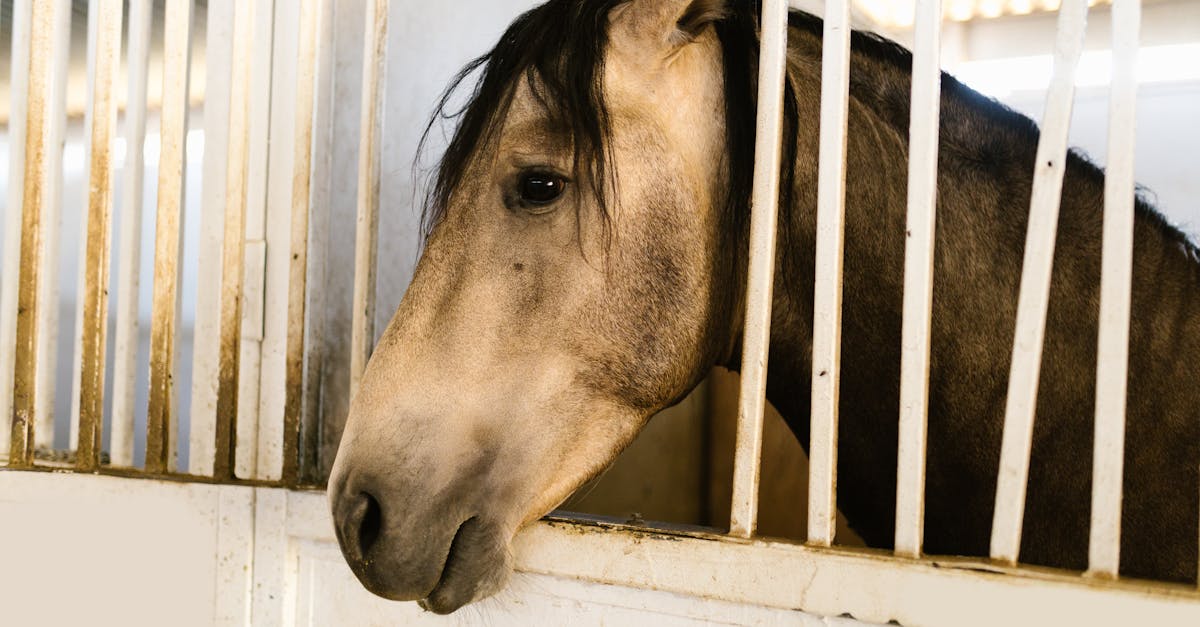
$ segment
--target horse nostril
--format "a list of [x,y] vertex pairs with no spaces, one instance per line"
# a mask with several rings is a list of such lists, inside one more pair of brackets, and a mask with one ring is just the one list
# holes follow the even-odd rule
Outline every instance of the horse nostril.
[[382,512],[379,503],[371,494],[365,492],[361,493],[365,503],[362,518],[358,531],[357,538],[361,553],[365,556],[379,537],[382,524]]

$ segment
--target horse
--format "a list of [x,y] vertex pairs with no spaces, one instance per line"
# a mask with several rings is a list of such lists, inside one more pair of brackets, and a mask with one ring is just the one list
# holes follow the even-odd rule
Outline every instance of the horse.
[[[518,529],[546,514],[611,462],[656,412],[681,400],[715,365],[737,370],[744,313],[758,43],[753,0],[551,0],[515,19],[495,48],[466,67],[445,93],[434,119],[459,116],[429,191],[422,253],[411,285],[373,353],[353,402],[328,487],[339,546],[352,570],[367,590],[390,600],[417,600],[427,609],[444,614],[503,589],[513,568],[511,541]],[[987,556],[1038,126],[945,74],[942,81],[924,548],[931,554]],[[911,56],[901,45],[858,31],[853,36],[848,131],[838,505],[869,546],[891,548],[894,519]],[[1124,576],[1186,582],[1196,578],[1200,437],[1200,250],[1139,195],[1137,199],[1120,573]],[[1021,547],[1022,562],[1076,570],[1085,568],[1088,536],[1104,173],[1073,151],[1066,168]],[[790,13],[783,166],[767,394],[802,443],[808,446],[822,22],[809,14]],[[478,77],[465,109],[452,110],[450,96],[471,77]]]

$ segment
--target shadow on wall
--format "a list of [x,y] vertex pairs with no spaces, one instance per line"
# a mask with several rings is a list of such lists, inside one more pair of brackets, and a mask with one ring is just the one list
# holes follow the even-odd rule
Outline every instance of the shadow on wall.
[[[684,401],[654,417],[639,436],[600,477],[586,484],[561,509],[616,518],[636,524],[653,521],[727,529],[730,509],[738,397],[740,381],[738,374],[719,368]],[[800,541],[806,539],[808,463],[804,450],[776,410],[769,405],[764,428],[758,535]],[[841,546],[863,546],[862,540],[847,525],[844,516],[839,514],[836,541]]]

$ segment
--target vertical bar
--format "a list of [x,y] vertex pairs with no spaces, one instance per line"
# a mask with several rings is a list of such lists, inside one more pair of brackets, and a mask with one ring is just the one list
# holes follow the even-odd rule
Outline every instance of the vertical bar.
[[[202,207],[198,251],[199,263],[195,320],[195,338],[214,338],[219,336],[219,303],[221,284],[222,242],[226,196],[226,177],[228,168],[230,103],[233,46],[234,0],[209,0],[207,17],[206,64],[206,92],[204,108],[205,140],[205,156],[203,167]],[[189,445],[189,474],[210,476],[214,473],[219,342],[196,342],[194,346]]]
[[37,392],[35,400],[35,446],[49,449],[54,447],[55,427],[54,423],[60,310],[60,257],[63,178],[62,161],[66,127],[66,87],[70,56],[72,7],[70,0],[57,0],[60,4],[56,16],[50,77],[47,118],[48,122],[45,161],[45,167],[48,174],[44,182],[41,228],[39,303],[37,330],[38,335]]
[[110,454],[112,466],[133,466],[135,361],[138,345],[139,311],[139,283],[144,174],[144,148],[146,132],[147,88],[149,52],[152,18],[151,0],[132,0],[130,4],[128,46],[129,83],[124,125],[126,152],[122,182],[121,225],[118,258],[116,333],[113,377],[112,428]]
[[[259,431],[265,421],[260,417],[261,381],[263,356],[267,250],[268,250],[267,223],[270,184],[275,183],[270,163],[276,137],[272,132],[272,111],[276,105],[272,90],[290,79],[276,73],[277,64],[287,65],[287,61],[274,56],[277,16],[275,0],[253,0],[256,4],[254,30],[249,58],[258,59],[250,68],[248,130],[245,224],[243,238],[242,268],[243,278],[237,381],[235,476],[248,479],[262,479],[259,469],[261,464]],[[283,423],[280,414],[277,425]]]
[[[313,285],[323,285],[326,277],[332,203],[331,198],[336,100],[335,79],[336,54],[335,29],[335,0],[318,0],[320,5],[315,100],[312,176],[309,227],[308,263],[307,272]],[[322,376],[327,351],[326,320],[328,295],[324,289],[309,290],[306,304],[305,371],[304,395],[301,405],[301,456],[300,481],[319,484],[323,478],[324,425],[322,419],[323,386],[329,382]]]
[[289,277],[292,260],[292,220],[297,138],[296,93],[304,88],[298,82],[302,2],[275,2],[270,73],[269,150],[266,172],[264,288],[260,298],[262,318],[259,367],[256,372],[242,372],[243,380],[256,375],[259,392],[250,401],[257,417],[251,442],[256,445],[255,479],[278,482],[283,476],[287,379],[288,310],[290,287]]
[[[69,450],[77,450],[79,446],[80,409],[83,369],[83,352],[85,308],[81,306],[76,308],[74,341],[71,354],[77,357],[72,362],[72,376],[70,392],[71,406],[69,416]],[[98,40],[99,18],[99,0],[88,0],[87,17],[86,85],[87,97],[85,104],[84,120],[85,152],[90,173],[91,140],[94,114],[91,97],[94,90],[96,49],[95,44]],[[87,211],[86,205],[81,213],[85,219],[79,240],[81,253],[77,257],[77,286],[82,294],[85,289],[88,266],[87,244],[88,232],[86,221]],[[90,189],[87,199],[90,203]]]
[[220,301],[220,328],[214,476],[224,479],[233,478],[236,465],[237,421],[241,324],[245,253],[244,246],[246,220],[251,76],[250,64],[241,61],[249,58],[254,42],[255,2],[238,2],[235,7],[234,40],[229,123],[229,143],[225,192],[226,196]]
[[845,198],[846,140],[848,113],[851,26],[849,0],[828,0],[826,4],[823,39],[822,86],[817,212],[816,271],[814,290],[812,397],[810,455],[808,543],[819,546],[830,546],[834,538],[836,509],[837,434],[841,352],[841,325]]
[[109,277],[113,165],[111,161],[116,122],[116,101],[114,91],[119,62],[123,0],[98,0],[94,5],[98,10],[94,47],[94,72],[89,102],[91,106],[91,155],[85,241],[86,263],[83,281],[82,329],[79,358],[81,370],[79,402],[80,406],[77,465],[80,469],[91,470],[99,467],[103,418],[103,398],[105,379],[105,356],[108,315],[108,281]]
[[291,249],[288,284],[285,401],[284,410],[282,480],[289,485],[295,485],[299,479],[300,435],[301,412],[304,388],[304,351],[305,347],[309,218],[312,174],[313,141],[316,86],[317,42],[320,5],[317,0],[301,0],[296,85],[294,162],[292,183],[291,232]]
[[[16,183],[25,177],[26,110],[29,76],[31,14],[29,2],[14,3],[11,30],[11,71],[10,92],[8,197],[4,220],[4,244],[3,277],[19,277],[21,263],[21,246],[23,238],[23,201],[24,185]],[[0,458],[9,459],[12,430],[14,378],[19,280],[0,281]]]
[[942,16],[942,0],[917,0],[915,10],[915,44],[913,58],[905,270],[903,314],[895,548],[897,555],[916,558],[922,551],[932,305],[934,265],[940,101],[940,36]]
[[759,66],[757,123],[751,221],[751,245],[747,285],[747,309],[744,334],[730,525],[730,535],[747,538],[754,534],[756,527],[768,356],[775,263],[776,235],[780,180],[781,146],[783,126],[784,82],[786,78],[788,7],[786,0],[767,0],[762,7],[762,40]]
[[1089,574],[1105,578],[1116,578],[1119,571],[1123,466],[1134,233],[1135,201],[1134,166],[1137,85],[1136,70],[1140,24],[1140,0],[1115,0],[1112,10],[1112,38],[1113,71],[1110,94],[1108,165],[1105,182],[1105,203],[1097,366],[1096,406],[1089,560]]
[[1060,200],[1066,164],[1067,142],[1073,102],[1076,71],[1082,48],[1087,16],[1087,0],[1064,0],[1059,13],[1054,67],[1038,149],[1032,186],[1031,207],[1018,305],[990,551],[993,559],[1015,565],[1019,553],[1045,326],[1048,305]]
[[36,375],[38,366],[38,332],[41,262],[43,215],[51,175],[47,161],[50,146],[51,120],[47,117],[51,85],[53,48],[60,23],[59,13],[65,9],[61,2],[37,2],[30,9],[29,53],[27,57],[25,124],[25,160],[22,178],[23,189],[20,236],[20,268],[17,292],[17,314],[15,323],[13,401],[10,449],[10,465],[14,467],[28,467],[33,465],[36,400],[39,382]]
[[146,470],[153,473],[161,473],[175,470],[176,444],[173,437],[177,418],[176,393],[178,326],[180,315],[181,236],[182,232],[190,60],[193,8],[192,0],[167,0],[164,25],[163,92],[156,231],[155,265],[151,329],[149,405],[147,427]]
[[378,212],[380,179],[383,109],[383,93],[381,83],[386,75],[386,59],[389,0],[369,0],[366,9],[366,35],[364,45],[364,54],[359,166],[358,203],[356,230],[355,271],[351,351],[350,394],[352,399],[356,393],[374,342],[375,284],[378,241]]

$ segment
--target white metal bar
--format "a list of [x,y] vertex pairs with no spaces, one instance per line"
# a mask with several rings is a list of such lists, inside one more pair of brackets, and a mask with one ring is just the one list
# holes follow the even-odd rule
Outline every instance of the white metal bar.
[[940,62],[941,0],[917,0],[915,9],[908,184],[908,206],[903,313],[895,548],[897,554],[915,558],[921,554],[923,539],[925,473],[935,239],[941,79]]
[[112,428],[110,455],[112,466],[133,466],[134,420],[134,398],[139,320],[139,283],[144,174],[144,147],[146,131],[147,88],[152,18],[152,0],[132,0],[130,4],[128,46],[128,95],[125,108],[124,131],[126,150],[123,176],[117,278],[116,331],[114,355],[112,414]]
[[300,472],[300,454],[301,412],[303,403],[308,273],[308,247],[312,191],[317,70],[319,47],[317,36],[320,30],[321,5],[318,0],[302,0],[299,7],[296,54],[297,64],[292,116],[294,120],[292,177],[290,182],[289,245],[282,258],[288,266],[283,277],[287,289],[282,322],[284,333],[284,372],[280,478],[292,485],[298,484]]
[[[331,210],[332,164],[337,96],[335,86],[336,49],[335,40],[335,0],[319,0],[318,42],[314,112],[312,180],[307,275],[315,285],[324,285],[329,254],[329,234],[331,230]],[[326,323],[327,295],[325,289],[308,290],[307,298],[304,351],[304,391],[301,412],[302,463],[299,475],[305,480],[319,480],[323,464],[322,453],[324,440],[321,413],[324,362],[328,348]]]
[[[202,174],[205,184],[201,192],[202,207],[198,248],[198,275],[194,334],[196,338],[218,338],[223,234],[229,148],[231,83],[228,77],[232,74],[233,45],[234,0],[210,0],[208,6],[206,44],[206,94],[204,107],[205,155]],[[215,342],[196,341],[194,347],[189,442],[189,474],[209,476],[214,472],[219,355],[219,345]]]
[[227,163],[224,212],[225,216],[222,250],[220,309],[220,346],[218,370],[215,476],[224,479],[232,478],[237,470],[236,440],[239,433],[238,425],[240,353],[242,317],[248,177],[250,156],[251,68],[243,60],[251,56],[254,44],[257,2],[237,2],[234,25],[229,127],[229,147]]
[[[14,3],[11,30],[11,51],[10,112],[8,126],[9,160],[7,206],[5,211],[3,277],[16,277],[20,275],[22,233],[23,181],[25,176],[26,118],[29,77],[31,15],[30,2]],[[16,344],[19,280],[0,281],[0,459],[7,459],[11,442]]]
[[275,0],[256,0],[255,14],[262,17],[255,21],[252,42],[251,58],[260,59],[250,68],[249,134],[246,191],[244,274],[242,286],[242,317],[239,349],[237,424],[236,476],[249,479],[258,479],[259,430],[262,420],[259,416],[264,332],[264,305],[266,254],[268,247],[266,229],[271,142],[277,139],[271,134],[272,88],[277,81],[273,70],[279,60],[274,57]]
[[836,484],[838,413],[840,374],[842,287],[845,208],[846,133],[848,118],[851,25],[849,0],[829,0],[826,4],[823,39],[820,135],[814,297],[808,536],[808,543],[827,547],[833,541],[836,524]]
[[750,257],[748,272],[745,323],[741,375],[741,384],[732,488],[730,531],[732,535],[749,538],[756,530],[768,353],[775,265],[776,231],[779,199],[784,93],[786,70],[788,30],[788,8],[786,0],[767,0],[762,7],[762,40],[759,66],[757,127],[752,201]]
[[991,542],[991,556],[1000,562],[1015,563],[1019,554],[1047,309],[1048,305],[1061,192],[1066,166],[1067,144],[1073,101],[1076,71],[1082,48],[1087,16],[1087,0],[1064,0],[1059,13],[1054,66],[1036,159],[1031,198],[1031,205],[1017,313]]
[[70,54],[71,0],[58,0],[53,38],[52,59],[53,68],[50,77],[50,95],[47,104],[48,135],[45,151],[45,163],[48,175],[44,182],[44,203],[41,225],[41,254],[42,273],[38,288],[40,292],[38,312],[38,379],[35,440],[37,446],[53,448],[55,433],[55,394],[57,390],[57,371],[60,307],[60,260],[63,178],[62,160],[66,129],[66,87]]
[[365,26],[361,125],[360,130],[359,173],[357,212],[350,379],[350,396],[354,397],[374,344],[375,284],[378,243],[378,221],[383,115],[383,93],[382,84],[386,76],[386,64],[389,0],[368,0],[365,14]]
[[112,218],[113,166],[117,108],[115,88],[119,70],[123,8],[123,0],[94,0],[96,26],[90,50],[93,59],[89,99],[90,111],[89,187],[81,258],[86,260],[79,284],[82,300],[78,316],[79,341],[75,360],[81,372],[77,397],[78,408],[77,425],[77,468],[94,471],[100,464],[101,440],[103,424],[108,319],[110,251]]
[[182,235],[184,227],[184,206],[187,124],[189,109],[190,58],[193,21],[193,3],[189,0],[167,0],[164,20],[163,97],[161,112],[161,145],[159,165],[151,338],[150,384],[147,429],[146,470],[158,473],[176,470],[178,446],[176,440],[178,411],[177,402],[179,323],[181,312]]
[[306,90],[300,75],[304,52],[300,46],[301,13],[312,6],[312,1],[303,2],[276,2],[275,9],[271,86],[270,137],[266,199],[266,239],[265,280],[263,298],[263,328],[259,379],[256,477],[277,482],[283,475],[288,370],[287,351],[290,331],[288,315],[292,251],[293,190],[297,176],[298,150],[302,141],[298,134],[297,94]]
[[1096,407],[1089,558],[1089,574],[1115,579],[1119,571],[1124,441],[1134,239],[1135,194],[1134,167],[1137,83],[1136,71],[1140,24],[1140,0],[1115,0],[1112,10],[1112,42],[1113,70],[1110,92],[1108,163],[1105,182],[1105,203],[1097,367]]

